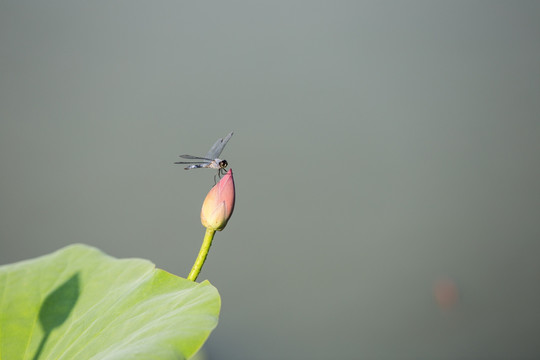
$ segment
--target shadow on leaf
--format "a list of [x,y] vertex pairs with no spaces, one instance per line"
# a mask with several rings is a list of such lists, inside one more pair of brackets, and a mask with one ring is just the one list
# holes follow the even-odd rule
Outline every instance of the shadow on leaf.
[[36,360],[39,358],[47,340],[53,330],[63,324],[69,316],[77,301],[79,296],[79,274],[76,273],[48,295],[43,302],[40,309],[39,316],[40,324],[44,332],[44,335],[36,352],[32,360]]

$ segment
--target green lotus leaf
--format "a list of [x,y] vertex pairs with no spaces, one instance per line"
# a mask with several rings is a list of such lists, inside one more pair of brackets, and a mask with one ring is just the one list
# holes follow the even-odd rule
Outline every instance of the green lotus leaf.
[[92,247],[78,244],[66,247],[46,256],[0,267],[0,359],[10,360],[23,359],[108,359],[186,359],[194,355],[217,325],[220,308],[220,299],[217,289],[207,281],[197,283],[176,276],[156,268],[151,262],[141,259],[115,259]]

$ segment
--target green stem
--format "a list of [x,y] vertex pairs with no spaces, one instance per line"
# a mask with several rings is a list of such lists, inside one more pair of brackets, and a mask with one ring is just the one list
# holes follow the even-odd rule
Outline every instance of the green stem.
[[196,260],[187,278],[187,279],[195,282],[200,272],[208,254],[215,233],[214,229],[207,228],[202,245]]

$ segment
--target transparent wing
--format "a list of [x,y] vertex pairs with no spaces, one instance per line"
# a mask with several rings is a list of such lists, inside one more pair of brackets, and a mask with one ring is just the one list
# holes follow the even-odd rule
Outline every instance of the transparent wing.
[[214,159],[218,158],[227,143],[232,136],[234,132],[230,132],[225,138],[221,138],[216,141],[216,142],[211,148],[206,155],[205,158],[210,159]]
[[203,167],[207,165],[210,165],[210,162],[185,162],[179,161],[181,162],[174,162],[174,164],[192,164],[201,165],[199,166]]
[[200,157],[189,155],[180,155],[179,157],[187,159],[206,160],[204,161],[213,161],[213,159],[208,158]]

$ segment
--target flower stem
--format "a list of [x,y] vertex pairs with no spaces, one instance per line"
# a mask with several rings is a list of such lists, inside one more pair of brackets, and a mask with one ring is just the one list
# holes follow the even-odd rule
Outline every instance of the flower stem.
[[207,227],[202,246],[196,260],[187,278],[187,279],[195,282],[200,272],[208,254],[214,235],[216,230]]

